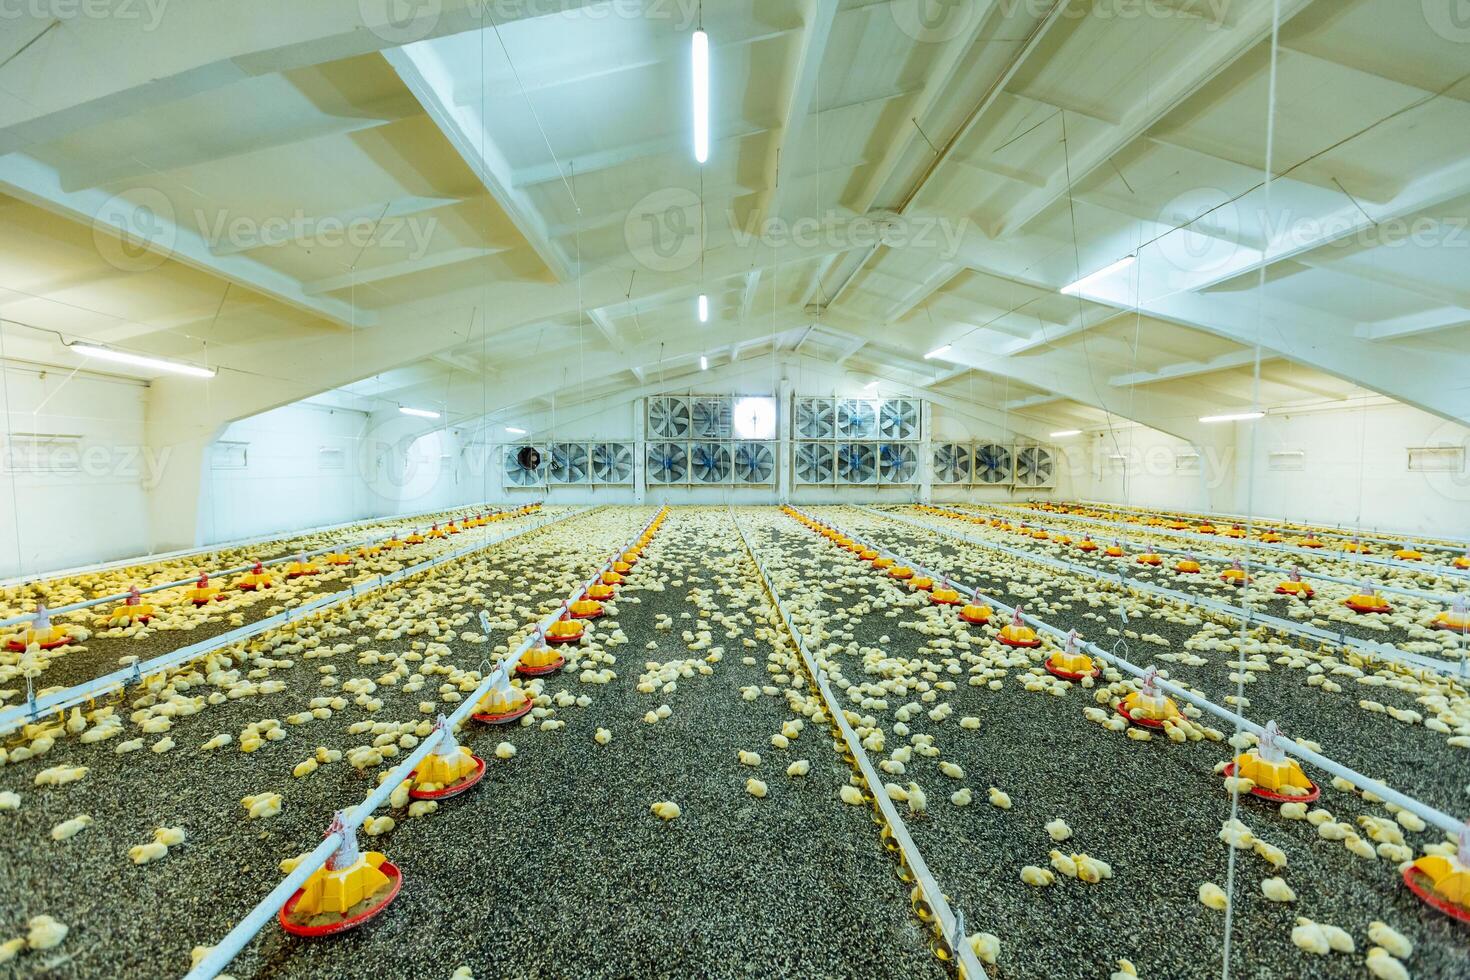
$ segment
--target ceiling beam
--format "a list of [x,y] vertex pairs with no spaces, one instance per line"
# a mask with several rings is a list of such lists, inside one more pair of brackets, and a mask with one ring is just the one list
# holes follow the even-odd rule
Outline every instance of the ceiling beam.
[[465,246],[426,253],[419,256],[357,269],[339,275],[305,283],[302,288],[307,295],[318,295],[346,290],[358,286],[392,279],[480,259],[506,251],[506,249],[493,247]]
[[318,234],[321,229],[328,227],[347,227],[365,223],[378,224],[464,203],[470,199],[456,196],[411,196],[392,199],[386,203],[375,203],[330,215],[275,222],[267,221],[260,225],[253,236],[211,242],[211,250],[216,256],[232,255],[260,248],[272,248]]
[[[575,178],[580,180],[591,174],[608,171],[628,164],[687,150],[689,141],[683,133],[673,136],[665,136],[634,143],[625,143],[568,157],[561,160],[528,166],[514,172],[510,179],[511,186],[518,190]],[[733,120],[724,124],[720,131],[711,133],[713,148],[722,143],[735,143],[749,138],[770,135],[774,130],[741,120]]]
[[1448,307],[1411,314],[1386,321],[1359,325],[1355,333],[1357,337],[1376,342],[1411,338],[1470,326],[1470,312],[1458,307]]
[[1066,400],[1062,395],[1042,393],[1004,402],[1002,407],[1008,411],[1016,411]]
[[384,51],[384,56],[472,171],[478,176],[493,198],[558,281],[567,282],[575,277],[571,262],[549,235],[545,222],[528,196],[513,185],[513,175],[508,161],[489,133],[487,125],[475,109],[453,105],[452,100],[454,72],[443,60],[438,49],[430,41]]
[[927,276],[903,297],[891,306],[883,316],[884,321],[891,323],[900,320],[925,301],[935,292],[943,288],[957,275],[962,271],[962,267],[953,263],[938,263]]
[[[1060,158],[1046,188],[1022,196],[991,228],[991,238],[999,238],[1025,228],[1034,219],[1064,197],[1073,186],[1085,183],[1089,175],[1143,135],[1182,102],[1192,96],[1272,33],[1273,0],[1257,0],[1233,28],[1201,33],[1197,56],[1182,59],[1177,69],[1150,85],[1150,97],[1130,107],[1118,124],[1081,145],[1067,148],[1066,166]],[[1312,0],[1280,0],[1280,20],[1283,24],[1305,8]]]
[[[1193,361],[1170,364],[1153,371],[1141,371],[1115,375],[1108,380],[1113,387],[1125,388],[1164,381],[1184,379],[1255,364],[1256,352],[1255,348],[1246,348],[1219,355],[1206,361]],[[1261,356],[1262,361],[1275,360],[1276,354],[1262,351]]]

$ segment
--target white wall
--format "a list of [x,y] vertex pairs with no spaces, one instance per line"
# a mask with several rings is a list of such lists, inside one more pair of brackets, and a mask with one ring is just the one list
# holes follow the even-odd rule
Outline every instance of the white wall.
[[[5,444],[0,460],[0,579],[141,554],[147,550],[148,522],[146,486],[156,477],[158,463],[145,448],[144,419],[146,387],[140,383],[55,369],[45,369],[12,362],[0,366],[0,437]],[[13,456],[13,450],[28,458],[25,433],[80,437],[64,440],[63,455],[52,458],[53,468],[46,472],[28,472],[29,464]]]
[[[230,424],[215,443],[215,451],[206,462],[202,519],[206,544],[282,531],[358,520],[378,515],[381,511],[364,476],[365,463],[359,450],[367,416],[361,412],[297,403]],[[243,444],[246,466],[241,470],[224,466],[228,453],[224,444]]]
[[1141,425],[1124,425],[1109,432],[1092,432],[1060,440],[1070,481],[1071,496],[1059,494],[1057,499],[1080,499],[1163,509],[1194,511],[1232,510],[1235,506],[1237,457],[1232,430],[1223,427],[1218,445],[1197,449],[1187,442]]

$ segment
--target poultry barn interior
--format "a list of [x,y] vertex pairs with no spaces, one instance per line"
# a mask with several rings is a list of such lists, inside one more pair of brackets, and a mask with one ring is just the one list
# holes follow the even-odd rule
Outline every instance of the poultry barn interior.
[[1470,977],[1470,8],[1453,0],[0,0],[0,978],[236,980],[737,977],[1118,980]]

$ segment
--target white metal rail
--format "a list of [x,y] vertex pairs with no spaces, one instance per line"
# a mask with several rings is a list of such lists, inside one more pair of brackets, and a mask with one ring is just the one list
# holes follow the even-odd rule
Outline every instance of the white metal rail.
[[[1276,744],[1288,753],[1332,775],[1348,780],[1357,788],[1369,791],[1388,802],[1410,811],[1452,836],[1458,835],[1465,825],[1464,821],[1397,791],[1378,781],[1278,734]],[[1266,733],[1264,727],[1175,683],[1155,677],[1155,687],[1260,738]],[[938,572],[934,572],[833,523],[804,514],[808,518],[915,569],[919,573],[947,580],[953,588],[969,594],[979,601],[1003,609],[1011,608]],[[1146,674],[1145,669],[1088,641],[1079,641],[1079,647],[1105,664],[1112,664],[1140,679]],[[1041,632],[1065,643],[1068,635],[1059,629],[1023,613],[1023,619]],[[883,517],[882,512],[870,511]]]
[[1046,567],[1119,585],[1124,588],[1157,596],[1241,621],[1249,626],[1261,626],[1312,641],[1351,649],[1364,656],[1393,663],[1409,670],[1429,671],[1470,681],[1470,657],[1453,662],[1404,651],[1389,644],[1361,639],[1308,624],[1280,618],[1217,600],[1188,593],[1124,576],[1121,571],[1111,575],[1093,567],[999,544],[889,512],[859,506],[868,513]]
[[[354,833],[363,820],[385,802],[392,793],[439,743],[443,735],[423,739],[414,751],[395,766],[361,804],[347,812],[344,831],[331,833],[214,946],[186,975],[185,980],[213,980],[274,917],[287,900],[317,869],[321,868],[341,844],[345,832]],[[496,684],[515,670],[522,657],[578,596],[598,580],[602,573],[647,530],[663,511],[662,507],[638,533],[599,566],[596,572],[570,593],[558,608],[540,620],[531,632],[461,703],[447,719],[446,732],[452,733]]]
[[766,591],[783,622],[826,705],[827,712],[841,732],[843,740],[861,772],[874,802],[888,825],[920,892],[937,919],[939,930],[952,955],[957,959],[964,977],[984,979],[987,975],[967,940],[963,919],[954,912],[908,832],[900,814],[887,794],[883,782],[856,733],[846,720],[841,703],[832,690],[824,672],[802,638],[764,565],[732,510],[730,516],[748,554],[756,567]]
[[581,508],[556,515],[491,539],[480,541],[361,584],[351,584],[347,589],[319,597],[274,615],[142,662],[137,663],[75,686],[38,697],[32,696],[25,702],[0,711],[0,736],[55,712],[59,712],[135,683],[158,672],[201,657],[213,651],[331,608],[432,568],[587,512],[592,508]]

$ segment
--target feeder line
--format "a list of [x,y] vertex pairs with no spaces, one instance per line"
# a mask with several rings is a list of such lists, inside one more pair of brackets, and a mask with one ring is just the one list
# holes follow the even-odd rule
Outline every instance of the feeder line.
[[592,509],[584,507],[557,515],[532,525],[509,532],[497,538],[470,545],[361,584],[354,583],[346,590],[320,597],[272,616],[140,663],[133,664],[76,686],[44,695],[0,711],[0,736],[53,712],[60,712],[113,691],[120,691],[131,683],[140,683],[143,678],[294,621],[329,609],[409,577],[480,550],[498,545],[561,521],[586,513]]
[[[462,701],[439,732],[424,739],[414,751],[390,771],[360,805],[345,813],[344,831],[354,833],[364,819],[387,801],[393,792],[446,735],[454,731],[493,687],[515,670],[522,657],[563,614],[570,602],[596,582],[620,555],[631,547],[665,509],[661,508],[643,529],[605,561],[591,577],[574,589],[554,611],[543,618],[514,651]],[[329,834],[216,945],[186,974],[184,980],[213,980],[272,919],[309,876],[324,865],[342,844],[343,832]],[[593,508],[583,508],[582,514]]]
[[860,769],[873,802],[885,820],[924,899],[937,918],[941,934],[950,951],[960,963],[960,976],[982,978],[987,975],[971,947],[963,930],[963,920],[956,915],[908,832],[903,820],[884,789],[884,785],[855,732],[847,721],[840,703],[793,621],[763,564],[731,510],[730,516],[748,554],[757,568],[764,586],[826,704],[828,715],[838,727],[849,752]]
[[[1276,742],[1284,751],[1301,759],[1332,775],[1348,780],[1357,788],[1367,790],[1439,827],[1450,836],[1457,836],[1467,823],[1391,788],[1382,783],[1278,734]],[[1156,676],[1154,680],[1155,686],[1195,706],[1260,738],[1264,736],[1264,727],[1173,682]],[[976,600],[1011,613],[1014,609],[940,573],[931,571],[918,564],[829,522],[812,517],[793,507],[793,511],[908,566],[928,576],[947,581],[959,591],[968,593]],[[1139,678],[1145,677],[1146,669],[1079,637],[1079,646],[1090,654]],[[1041,632],[1065,642],[1068,634],[1024,612],[1021,618]],[[890,516],[877,511],[869,511],[880,516]]]

